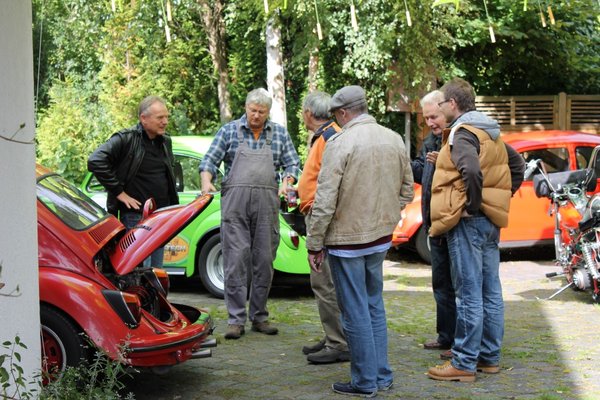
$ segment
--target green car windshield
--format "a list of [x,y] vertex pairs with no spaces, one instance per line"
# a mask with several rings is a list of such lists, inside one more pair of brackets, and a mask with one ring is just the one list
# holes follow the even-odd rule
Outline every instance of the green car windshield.
[[37,184],[37,196],[40,201],[59,218],[66,224],[73,229],[78,230],[82,230],[87,228],[106,216],[106,211],[94,202],[80,190],[60,176],[55,174],[49,174],[39,178]]

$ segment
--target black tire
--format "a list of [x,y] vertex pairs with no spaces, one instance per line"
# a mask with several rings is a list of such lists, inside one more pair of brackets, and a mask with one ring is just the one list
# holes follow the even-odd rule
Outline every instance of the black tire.
[[[40,305],[40,313],[42,336],[42,344],[41,349],[42,353],[43,373],[50,372],[49,380],[55,379],[68,367],[75,367],[90,360],[90,351],[89,346],[81,329],[68,318],[59,311],[52,308],[46,305]],[[45,382],[48,377],[44,377]]]
[[415,248],[418,254],[425,263],[431,264],[431,256],[430,249],[428,243],[428,236],[422,225],[418,231],[415,238]]
[[198,268],[200,278],[205,288],[215,297],[223,299],[224,297],[224,281],[223,262],[220,235],[216,234],[211,237],[204,243],[198,256]]

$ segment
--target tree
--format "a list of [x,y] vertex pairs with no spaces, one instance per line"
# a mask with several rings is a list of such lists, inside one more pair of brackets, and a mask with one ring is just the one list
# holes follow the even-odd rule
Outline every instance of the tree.
[[227,54],[225,36],[225,28],[222,15],[223,11],[223,4],[221,0],[198,0],[201,10],[202,18],[208,38],[208,44],[209,50],[215,71],[218,77],[218,91],[220,120],[222,123],[230,121],[232,117],[229,88],[229,73],[227,63]]

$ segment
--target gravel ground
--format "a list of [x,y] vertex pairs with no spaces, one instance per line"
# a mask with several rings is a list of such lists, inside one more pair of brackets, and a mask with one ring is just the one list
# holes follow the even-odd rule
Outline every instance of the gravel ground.
[[[547,250],[502,253],[501,273],[504,291],[506,328],[500,375],[478,374],[476,383],[439,382],[428,379],[425,373],[428,367],[440,362],[438,352],[424,350],[421,343],[435,337],[435,310],[430,281],[430,268],[405,251],[391,251],[384,266],[386,278],[384,296],[388,318],[390,362],[395,374],[394,389],[380,393],[378,397],[396,399],[600,399],[600,373],[595,362],[600,359],[600,347],[595,340],[600,330],[600,319],[595,319],[599,311],[588,294],[569,290],[552,300],[540,300],[554,293],[563,283],[560,279],[547,280],[544,273],[558,270],[551,264],[552,252]],[[289,287],[275,286],[272,290],[269,305],[272,320],[281,329],[278,336],[268,336],[252,332],[247,325],[246,335],[236,341],[225,341],[226,315],[223,301],[211,297],[193,281],[175,281],[170,296],[171,301],[209,308],[216,321],[215,336],[219,342],[211,358],[190,361],[175,367],[168,374],[159,376],[143,371],[126,380],[126,392],[132,392],[137,399],[175,400],[180,399],[312,399],[348,398],[334,393],[329,388],[334,381],[349,381],[349,362],[320,366],[308,364],[300,349],[305,344],[316,341],[322,336],[315,303],[306,284]]]

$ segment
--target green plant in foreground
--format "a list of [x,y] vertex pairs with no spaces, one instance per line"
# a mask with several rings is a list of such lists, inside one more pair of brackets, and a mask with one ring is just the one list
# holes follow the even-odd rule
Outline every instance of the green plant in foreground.
[[[123,397],[118,393],[124,388],[124,384],[120,381],[123,377],[131,375],[123,364],[112,360],[98,351],[90,365],[86,364],[76,367],[68,367],[59,378],[43,388],[42,392],[40,396],[40,400],[77,400],[81,399],[110,400],[122,399]],[[132,393],[128,393],[124,398],[129,400],[136,398]]]
[[26,345],[22,343],[19,336],[16,336],[14,342],[8,341],[3,342],[1,346],[3,351],[8,351],[8,354],[0,354],[0,376],[1,394],[2,398],[15,399],[23,399],[23,400],[36,398],[37,388],[28,389],[28,384],[24,376],[24,369],[20,366],[21,358],[21,354],[17,351],[20,349],[27,349]]
[[85,362],[76,367],[68,367],[54,380],[44,387],[41,386],[41,372],[34,377],[32,382],[28,382],[24,376],[24,371],[20,364],[22,355],[17,351],[28,347],[21,341],[20,337],[16,335],[14,342],[6,341],[2,343],[1,348],[4,354],[0,354],[0,398],[26,400],[32,399],[49,400],[76,400],[89,399],[100,400],[135,399],[134,395],[130,392],[123,398],[119,392],[125,387],[121,380],[124,376],[131,376],[131,372],[127,371],[125,365],[111,359],[98,351],[90,363]]

